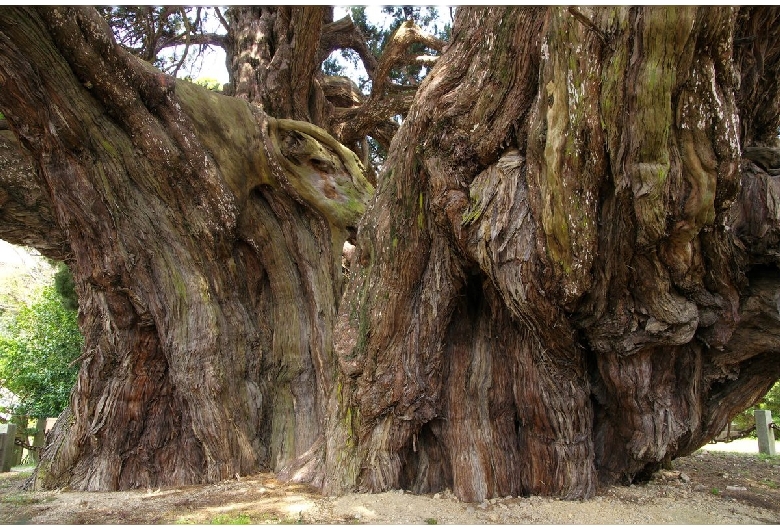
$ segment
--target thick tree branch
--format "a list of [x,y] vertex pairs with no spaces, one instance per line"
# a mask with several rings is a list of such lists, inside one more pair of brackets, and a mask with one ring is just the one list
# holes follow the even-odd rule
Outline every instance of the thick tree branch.
[[398,124],[390,118],[394,116],[405,114],[411,105],[416,91],[416,86],[393,94],[385,94],[381,97],[369,97],[360,107],[346,108],[335,108],[334,113],[335,130],[344,143],[350,144],[357,141],[364,136],[369,135],[376,139],[383,148],[387,149],[393,136],[398,128]]
[[[424,32],[412,21],[405,21],[393,35],[385,48],[377,66],[376,74],[373,78],[372,94],[382,93],[390,79],[389,75],[391,70],[400,64],[404,64],[412,57],[417,60],[418,55],[411,55],[408,51],[409,46],[413,44],[421,44],[440,52],[444,47],[444,42]],[[429,65],[434,61],[428,61]]]
[[[414,44],[420,44],[440,52],[446,47],[444,42],[424,32],[411,21],[406,21],[393,34],[375,66],[369,74],[373,82],[370,97],[364,97],[356,87],[335,78],[327,78],[323,87],[327,98],[336,108],[333,114],[333,128],[340,140],[349,145],[359,141],[367,135],[372,136],[386,150],[398,126],[392,119],[396,115],[405,115],[414,98],[418,85],[399,85],[390,81],[390,72],[398,66],[415,64],[432,67],[438,58],[434,56],[409,52],[409,47]],[[351,21],[346,18],[334,23],[344,28],[348,28]]]
[[324,76],[322,84],[323,92],[327,100],[331,102],[336,108],[341,107],[349,109],[362,105],[366,99],[355,83],[350,79],[344,76]]
[[29,156],[10,132],[0,132],[0,238],[13,244],[35,248],[47,257],[62,261],[68,261],[71,257],[71,251],[65,235],[59,227],[52,211],[49,199]]
[[760,147],[747,147],[743,149],[743,156],[757,163],[770,175],[775,176],[780,175],[780,149],[776,148]]
[[339,20],[326,25],[323,28],[318,55],[318,59],[320,63],[326,59],[333,51],[340,49],[351,49],[356,52],[361,59],[365,69],[369,77],[373,78],[377,65],[377,60],[366,44],[365,37],[349,16],[347,16]]

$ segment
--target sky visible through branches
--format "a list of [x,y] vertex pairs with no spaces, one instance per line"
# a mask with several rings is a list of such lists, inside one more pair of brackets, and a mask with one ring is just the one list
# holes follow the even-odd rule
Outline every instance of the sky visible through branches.
[[[228,82],[228,74],[226,66],[226,57],[223,48],[212,46],[204,52],[203,61],[198,61],[188,69],[183,67],[180,73],[181,77],[189,77],[194,80],[204,78],[218,80],[221,85]],[[392,22],[392,16],[382,11],[382,5],[366,5],[366,15],[369,21],[381,28],[388,28]],[[330,56],[337,60],[345,68],[347,77],[356,79],[360,76],[367,76],[361,64],[357,69],[348,61],[344,60],[340,52],[336,51]],[[436,5],[443,26],[450,17],[449,6],[443,5]],[[334,6],[334,20],[338,20],[349,14],[349,6]],[[225,29],[217,28],[207,28],[222,34]],[[212,19],[215,24],[217,19]]]

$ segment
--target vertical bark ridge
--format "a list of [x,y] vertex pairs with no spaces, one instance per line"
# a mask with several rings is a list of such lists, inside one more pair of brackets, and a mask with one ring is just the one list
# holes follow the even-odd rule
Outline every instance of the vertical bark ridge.
[[[534,99],[539,55],[529,54],[521,63],[507,62],[506,48],[533,49],[546,16],[544,10],[463,10],[458,13],[462,33],[456,33],[452,45],[454,62],[441,61],[425,81],[418,95],[419,101],[447,101],[448,105],[416,107],[398,134],[377,196],[396,205],[376,206],[362,222],[357,241],[363,265],[347,296],[358,302],[350,319],[342,306],[337,333],[357,334],[357,342],[336,346],[342,367],[350,367],[343,386],[352,386],[360,417],[358,446],[354,454],[364,466],[356,480],[361,489],[373,491],[408,485],[422,491],[442,482],[439,472],[462,499],[476,500],[499,494],[540,493],[576,497],[591,495],[595,488],[588,388],[583,352],[575,343],[574,334],[536,280],[534,222],[528,206],[523,159],[510,151],[499,159],[506,146],[525,139],[527,132],[518,123]],[[486,40],[471,19],[486,17],[501,29]],[[484,117],[497,124],[495,129],[477,132]],[[515,382],[511,382],[504,363],[510,363]],[[404,145],[420,145],[416,151],[397,149]],[[463,294],[481,292],[486,281],[484,306],[482,296]],[[392,216],[400,206],[407,215]],[[457,255],[446,248],[454,242]],[[563,327],[552,330],[550,320]],[[473,70],[475,79],[463,77]],[[484,271],[471,277],[471,269]],[[419,109],[439,109],[427,114]]]
[[[777,376],[776,370],[759,382],[725,383],[739,373],[753,373],[774,347],[760,342],[743,357],[733,353],[734,340],[748,333],[745,279],[740,271],[747,258],[734,232],[750,233],[751,249],[761,246],[759,232],[774,238],[774,211],[760,189],[775,190],[742,175],[737,73],[731,61],[737,9],[669,8],[625,8],[521,10],[460,10],[451,46],[424,83],[404,125],[395,138],[377,203],[367,214],[358,234],[359,259],[351,315],[339,314],[339,333],[358,337],[336,346],[343,375],[339,419],[359,417],[357,447],[350,452],[364,468],[353,479],[364,489],[372,491],[408,485],[419,491],[447,484],[463,498],[476,499],[506,491],[578,497],[592,495],[598,482],[630,481],[704,442],[726,417],[716,415],[708,397],[726,387],[735,392],[734,411]],[[490,373],[496,359],[514,363],[513,434],[489,456],[481,449],[510,427],[487,420],[508,404],[501,374]],[[482,319],[512,323],[501,328],[523,346],[508,347],[476,336],[489,329]],[[421,344],[429,344],[442,377],[415,378]],[[434,342],[395,338],[395,332],[421,325],[442,334]],[[493,37],[506,49],[527,50],[510,68],[492,54]],[[447,291],[428,274],[434,259],[446,263]],[[433,408],[415,409],[398,392],[402,387],[406,395],[422,392]],[[420,311],[421,292],[437,291],[437,312]],[[474,19],[496,25],[492,38],[483,38]],[[451,302],[452,295],[463,297],[490,316],[477,316],[467,302]],[[332,439],[351,440],[351,434],[331,428]],[[748,216],[750,199],[768,207]],[[716,370],[711,365],[721,349],[727,352]],[[387,212],[403,209],[403,220],[392,219]],[[450,242],[452,253],[441,251],[440,238]],[[415,198],[428,216],[416,215]],[[737,194],[747,184],[751,199]],[[379,319],[380,306],[392,323]],[[507,475],[494,471],[500,461]],[[447,328],[430,324],[447,319]],[[504,125],[487,131],[485,123]]]
[[[741,150],[735,76],[731,58],[737,13],[731,9],[684,9],[680,11],[614,10],[610,31],[617,42],[605,61],[604,86],[611,89],[600,97],[609,157],[610,179],[602,188],[601,222],[613,225],[600,235],[595,285],[579,310],[588,317],[578,321],[595,353],[593,357],[598,374],[594,376],[596,462],[603,482],[634,479],[676,455],[685,454],[702,444],[725,422],[725,417],[714,418],[704,402],[727,375],[741,370],[735,358],[714,373],[707,368],[719,349],[729,348],[745,314],[739,299],[745,296],[745,283],[739,271],[744,258],[735,237],[738,189],[750,181],[740,171]],[[750,392],[745,390],[738,399],[747,404]],[[627,76],[616,70],[627,68]]]

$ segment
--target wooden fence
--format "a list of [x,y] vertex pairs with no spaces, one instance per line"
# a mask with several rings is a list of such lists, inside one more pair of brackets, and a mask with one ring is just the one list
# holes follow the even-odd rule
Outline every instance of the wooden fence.
[[57,418],[29,418],[25,416],[14,416],[11,423],[0,424],[0,472],[8,472],[13,467],[25,464],[33,465],[37,463],[45,441],[45,434],[54,424]]

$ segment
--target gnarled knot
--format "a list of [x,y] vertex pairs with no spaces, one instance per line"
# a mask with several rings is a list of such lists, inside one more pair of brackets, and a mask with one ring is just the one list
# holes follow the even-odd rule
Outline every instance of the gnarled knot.
[[322,129],[309,123],[267,117],[268,133],[266,143],[269,158],[275,162],[274,166],[283,173],[278,179],[297,200],[307,204],[323,214],[331,224],[342,230],[355,225],[365,210],[366,205],[374,190],[365,177],[363,167],[356,155]]

